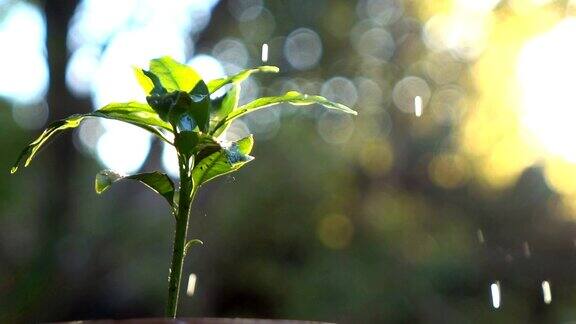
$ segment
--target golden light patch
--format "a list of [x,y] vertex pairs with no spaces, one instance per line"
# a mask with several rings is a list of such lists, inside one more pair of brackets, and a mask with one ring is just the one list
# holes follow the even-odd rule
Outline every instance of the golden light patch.
[[350,220],[350,219],[345,216],[336,214],[323,217],[318,224],[317,234],[321,242],[327,247],[333,249],[342,249],[348,246],[353,238],[354,230],[354,226]]
[[394,157],[394,153],[388,141],[385,139],[367,143],[362,146],[358,154],[358,161],[363,170],[371,176],[380,176],[384,175],[389,171],[393,164]]
[[467,180],[469,176],[469,168],[467,160],[460,155],[452,154],[441,154],[433,158],[429,165],[428,170],[430,178],[435,184],[442,188],[451,189],[462,186]]

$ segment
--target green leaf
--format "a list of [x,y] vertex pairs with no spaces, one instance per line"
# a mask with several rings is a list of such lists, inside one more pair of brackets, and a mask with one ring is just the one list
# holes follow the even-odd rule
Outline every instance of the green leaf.
[[152,82],[153,86],[150,92],[148,92],[152,95],[159,96],[167,94],[169,92],[164,87],[161,82],[158,76],[157,76],[153,73],[150,71],[142,70],[143,74]]
[[[212,101],[212,109],[210,121],[210,128],[214,129],[217,124],[224,119],[238,107],[239,98],[241,88],[239,84],[234,84],[230,90],[223,96]],[[230,123],[219,128],[218,132],[214,133],[214,136],[218,136],[226,130],[230,124]]]
[[174,142],[177,152],[184,154],[189,157],[194,155],[200,140],[200,133],[192,131],[183,131],[175,135],[175,140]]
[[251,69],[244,70],[232,76],[225,78],[216,79],[208,82],[208,87],[210,94],[214,93],[216,91],[227,84],[234,83],[239,83],[248,78],[251,74],[259,72],[268,73],[279,73],[279,68],[275,66],[260,66],[255,68]]
[[142,173],[127,176],[119,174],[109,170],[103,170],[96,175],[95,182],[95,191],[100,194],[109,188],[115,182],[125,179],[137,180],[165,198],[171,206],[174,204],[174,185],[171,179],[166,174],[158,172]]
[[175,146],[178,152],[186,156],[190,157],[194,156],[195,163],[199,162],[206,157],[222,149],[221,145],[210,135],[204,134],[197,132],[184,132],[180,133],[177,133],[175,137]]
[[296,91],[290,91],[281,96],[263,97],[239,107],[216,125],[212,131],[212,134],[216,135],[222,132],[219,128],[226,127],[235,119],[260,109],[274,105],[283,103],[287,103],[298,106],[302,106],[315,104],[319,104],[327,108],[336,110],[350,114],[357,115],[357,112],[342,104],[332,102],[322,96],[302,94]]
[[149,70],[158,77],[163,87],[170,92],[178,90],[186,92],[190,92],[197,84],[201,79],[200,75],[192,68],[184,64],[178,62],[168,56],[163,57],[151,60]]
[[168,121],[176,131],[177,133],[189,131],[195,131],[197,127],[201,131],[206,133],[209,129],[211,102],[206,84],[201,79],[190,93],[178,90],[173,92],[161,95],[156,94],[146,97],[149,104],[162,120]]
[[202,134],[199,138],[197,145],[192,153],[195,154],[195,162],[198,163],[208,156],[222,149],[222,147],[211,135]]
[[176,131],[176,133],[196,130],[198,126],[196,119],[193,117],[192,110],[192,99],[188,93],[181,91],[177,91],[168,95],[170,104],[167,108],[166,113],[166,118]]
[[172,144],[157,127],[172,131],[171,125],[161,120],[151,107],[145,104],[134,102],[127,103],[116,103],[110,104],[96,111],[85,114],[74,114],[65,119],[56,121],[50,124],[39,137],[27,146],[21,153],[12,168],[10,173],[15,173],[18,169],[20,164],[25,160],[24,165],[26,168],[41,148],[43,148],[51,140],[66,130],[78,127],[85,118],[97,117],[116,120],[126,122],[142,128],[152,133],[168,143]]
[[[151,95],[146,97],[147,102],[158,115],[160,119],[169,123],[174,124],[170,119],[169,115],[171,110],[174,106],[184,106],[189,105],[191,100],[186,92],[180,91],[176,91],[169,93],[163,93],[155,87],[152,91]],[[186,108],[181,108],[182,111],[186,110]]]
[[162,120],[154,110],[147,104],[136,102],[128,102],[126,103],[113,103],[105,106],[100,109],[95,111],[89,115],[106,118],[119,120],[138,125],[154,126],[162,128],[169,131],[173,130],[172,126],[168,123]]
[[33,158],[37,153],[41,147],[54,137],[53,136],[57,135],[64,130],[78,127],[85,116],[76,114],[65,119],[56,121],[49,125],[47,129],[34,141],[31,143],[22,151],[17,160],[11,169],[11,174],[16,173],[22,160],[26,159],[24,165],[26,167],[28,166]]
[[192,172],[192,175],[195,185],[199,186],[215,178],[237,170],[245,164],[253,159],[253,157],[249,155],[253,146],[253,139],[252,135],[250,135],[232,144],[228,147],[224,148],[208,156],[196,164]]
[[144,91],[146,95],[150,94],[154,88],[154,84],[152,80],[147,76],[143,69],[134,66],[133,69],[134,74],[139,84]]
[[185,245],[184,250],[184,255],[187,255],[188,252],[191,247],[195,245],[202,245],[204,244],[203,241],[202,241],[198,239],[191,239],[193,240],[189,240]]
[[204,81],[200,80],[192,90],[190,93],[190,98],[192,99],[192,103],[190,107],[189,113],[193,116],[202,132],[207,132],[209,128],[210,114],[211,107],[211,103],[209,94],[208,89]]
[[263,97],[255,100],[238,108],[236,112],[230,116],[227,117],[236,118],[256,110],[281,103],[288,103],[294,105],[301,106],[315,104],[319,104],[327,108],[336,110],[353,115],[357,115],[357,112],[342,104],[329,101],[329,100],[322,96],[302,94],[296,91],[290,91],[281,96]]

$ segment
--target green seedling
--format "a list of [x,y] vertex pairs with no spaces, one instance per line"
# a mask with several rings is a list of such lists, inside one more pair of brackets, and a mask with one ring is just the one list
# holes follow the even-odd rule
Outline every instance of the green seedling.
[[[166,309],[166,315],[170,317],[176,316],[184,259],[189,248],[196,244],[203,244],[199,239],[187,240],[187,236],[191,205],[198,190],[208,181],[237,170],[254,159],[250,154],[255,140],[251,135],[231,143],[224,143],[220,139],[234,120],[260,109],[283,103],[301,106],[316,104],[341,112],[356,115],[355,111],[341,104],[332,102],[323,97],[291,91],[280,96],[262,97],[243,105],[238,105],[241,82],[254,73],[277,73],[279,69],[273,66],[263,66],[243,71],[230,77],[205,82],[195,70],[168,57],[162,57],[150,61],[148,70],[134,68],[136,77],[146,94],[147,103],[131,102],[109,104],[91,113],[71,115],[67,118],[53,122],[41,135],[24,149],[10,172],[15,173],[21,165],[28,166],[40,149],[52,139],[63,132],[78,127],[86,118],[101,118],[117,120],[143,128],[175,148],[179,166],[179,187],[165,174],[157,171],[130,175],[122,175],[109,170],[101,171],[96,175],[95,186],[96,193],[102,193],[119,180],[130,179],[139,181],[163,197],[169,204],[175,219],[175,230]],[[224,87],[228,90],[221,97],[211,98],[211,94]]]

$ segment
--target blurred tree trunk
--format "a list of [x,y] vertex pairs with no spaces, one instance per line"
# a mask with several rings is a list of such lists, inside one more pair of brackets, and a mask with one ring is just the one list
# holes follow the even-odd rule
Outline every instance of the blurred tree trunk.
[[[27,304],[31,304],[30,310],[35,313],[32,317],[40,321],[61,316],[68,311],[64,309],[53,308],[53,303],[46,303],[45,300],[59,300],[58,305],[72,305],[65,299],[71,295],[66,292],[72,289],[64,266],[67,261],[62,257],[61,244],[70,228],[73,211],[69,198],[73,193],[72,183],[74,176],[77,159],[71,135],[59,137],[44,154],[46,169],[45,193],[42,204],[43,212],[41,216],[39,234],[39,254],[30,279],[38,284],[34,291],[37,296],[27,296]],[[78,2],[74,0],[47,0],[43,3],[46,20],[46,38],[47,58],[50,76],[49,87],[46,98],[50,111],[50,121],[60,119],[74,113],[86,112],[90,109],[89,102],[85,99],[76,98],[67,90],[65,82],[65,72],[68,59],[67,38],[68,26]]]
[[[50,78],[49,89],[47,95],[47,101],[50,111],[50,121],[64,118],[71,114],[87,111],[89,106],[87,102],[74,97],[68,92],[65,82],[65,71],[68,60],[67,35],[68,24],[76,6],[77,1],[46,1],[44,7],[47,26],[47,57],[49,66]],[[54,233],[63,231],[69,211],[69,201],[68,196],[72,179],[74,164],[76,160],[71,136],[61,136],[46,153],[50,158],[49,165],[53,172],[52,176],[58,179],[58,190],[52,190],[48,191],[49,201],[46,211],[47,217],[46,221],[50,231]]]

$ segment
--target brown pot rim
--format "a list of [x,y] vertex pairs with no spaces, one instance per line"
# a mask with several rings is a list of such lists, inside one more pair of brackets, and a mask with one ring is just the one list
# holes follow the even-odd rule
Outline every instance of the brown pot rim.
[[333,324],[333,323],[314,321],[291,320],[285,319],[267,319],[245,318],[215,318],[210,317],[206,318],[146,318],[120,319],[116,320],[112,319],[85,320],[65,322],[56,322],[52,324],[111,324],[115,323],[120,324],[135,324],[139,323],[146,324],[220,324]]

